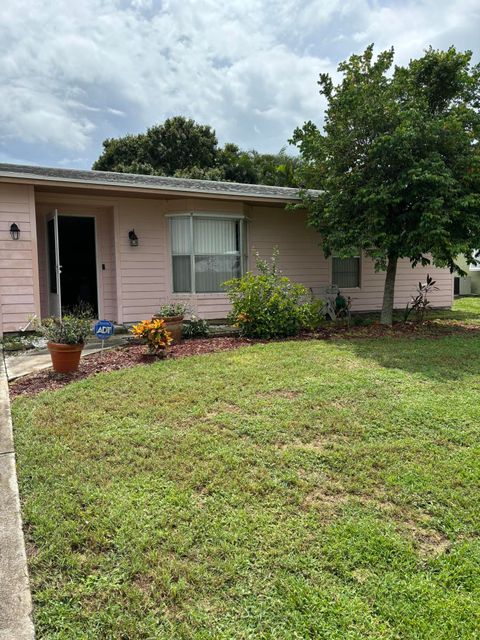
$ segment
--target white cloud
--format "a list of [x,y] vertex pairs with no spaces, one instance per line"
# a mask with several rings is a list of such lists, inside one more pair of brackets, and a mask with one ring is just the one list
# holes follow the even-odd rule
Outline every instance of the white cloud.
[[445,0],[422,0],[397,3],[377,0],[291,0],[279,1],[231,0],[222,4],[214,0],[83,0],[74,4],[68,0],[3,0],[0,6],[0,156],[15,158],[30,154],[35,161],[65,162],[70,156],[73,163],[84,157],[87,167],[98,154],[104,137],[140,130],[171,115],[184,114],[214,126],[221,141],[231,140],[245,147],[276,151],[285,144],[294,127],[307,119],[321,120],[321,101],[316,83],[320,71],[333,71],[338,61],[374,41],[379,49],[395,45],[399,62],[406,62],[431,43],[443,47],[453,43],[462,49],[474,40],[480,24],[478,0],[460,0],[453,5]]

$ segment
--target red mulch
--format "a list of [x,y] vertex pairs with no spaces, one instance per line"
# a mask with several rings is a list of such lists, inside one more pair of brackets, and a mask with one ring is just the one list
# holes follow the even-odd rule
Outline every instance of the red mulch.
[[[78,371],[72,374],[63,374],[55,373],[50,369],[24,376],[12,382],[10,386],[10,392],[11,398],[21,395],[34,395],[45,390],[54,390],[74,381],[80,380],[100,372],[119,370],[141,364],[147,365],[159,361],[157,357],[147,354],[145,345],[130,344],[109,350],[102,354],[98,352],[81,359]],[[166,358],[176,358],[228,350],[252,344],[256,341],[243,338],[229,337],[215,337],[217,338],[194,339],[188,340],[179,345],[170,346]]]
[[[12,398],[22,395],[34,395],[42,391],[60,388],[71,382],[85,378],[97,373],[118,370],[141,364],[145,365],[157,362],[158,358],[147,354],[145,345],[130,344],[103,352],[93,354],[81,360],[79,370],[72,374],[58,374],[49,369],[19,378],[10,385],[10,394]],[[390,327],[375,323],[364,326],[350,326],[328,325],[312,334],[306,333],[299,336],[297,340],[314,339],[326,340],[331,339],[377,338],[386,337],[397,338],[406,337],[439,338],[446,335],[460,334],[467,335],[480,335],[480,329],[478,325],[463,324],[459,322],[439,322],[431,321],[420,325],[413,323],[397,323]],[[166,358],[176,358],[229,350],[265,341],[234,337],[214,337],[188,340],[179,345],[170,346]]]

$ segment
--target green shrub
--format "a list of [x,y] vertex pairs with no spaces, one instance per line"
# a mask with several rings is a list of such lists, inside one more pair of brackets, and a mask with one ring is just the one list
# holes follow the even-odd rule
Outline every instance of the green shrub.
[[210,335],[210,329],[207,321],[199,318],[192,314],[191,319],[183,324],[182,333],[183,337],[188,339],[191,338],[197,338],[206,337]]
[[47,318],[43,320],[40,329],[48,342],[63,344],[79,344],[84,343],[86,339],[92,332],[92,320],[88,318],[74,315],[65,315],[61,318]]
[[257,256],[257,263],[258,275],[248,272],[240,278],[232,279],[224,283],[232,305],[232,310],[230,317],[234,324],[239,327],[243,335],[254,338],[272,338],[292,336],[298,334],[301,329],[309,326],[313,321],[315,310],[310,302],[306,302],[310,297],[309,291],[301,284],[293,283],[278,270],[276,261],[279,251],[275,251],[270,262],[262,260]]
[[71,309],[61,317],[51,317],[41,320],[37,318],[32,322],[32,326],[49,342],[63,344],[79,344],[84,343],[88,336],[92,334],[93,319],[94,315],[92,307],[84,302]]
[[301,305],[302,328],[313,331],[319,328],[323,323],[325,319],[325,301],[319,298],[313,298],[309,301]]

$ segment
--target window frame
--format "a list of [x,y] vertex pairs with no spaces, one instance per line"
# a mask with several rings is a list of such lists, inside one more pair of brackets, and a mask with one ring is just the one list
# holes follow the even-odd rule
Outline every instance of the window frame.
[[[248,265],[248,246],[247,223],[248,219],[245,215],[233,213],[203,212],[180,212],[165,215],[168,221],[168,232],[170,263],[170,283],[172,295],[179,296],[187,296],[191,295],[200,296],[211,296],[226,295],[223,291],[201,292],[197,292],[196,287],[195,256],[194,235],[194,219],[205,219],[216,220],[233,221],[239,224],[239,249],[238,256],[240,260],[240,278],[247,271]],[[180,218],[189,219],[190,241],[190,275],[191,287],[190,291],[180,292],[174,291],[173,242],[172,227],[171,220]],[[230,254],[217,254],[220,255],[232,255]],[[189,255],[187,254],[177,254],[180,255]]]
[[[330,286],[337,286],[340,290],[353,291],[357,291],[361,289],[362,285],[363,258],[361,253],[358,253],[347,258],[334,254],[331,255],[330,260]],[[341,259],[358,259],[358,285],[354,287],[343,287],[339,285],[333,281],[333,262],[334,258]]]

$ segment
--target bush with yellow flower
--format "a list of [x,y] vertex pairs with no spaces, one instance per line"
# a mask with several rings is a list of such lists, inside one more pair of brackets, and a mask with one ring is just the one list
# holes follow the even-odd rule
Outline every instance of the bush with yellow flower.
[[164,320],[160,319],[153,319],[149,320],[144,320],[137,324],[132,326],[131,332],[135,337],[145,340],[148,346],[149,353],[157,355],[163,355],[168,346],[172,343],[173,339],[171,333],[166,329]]

